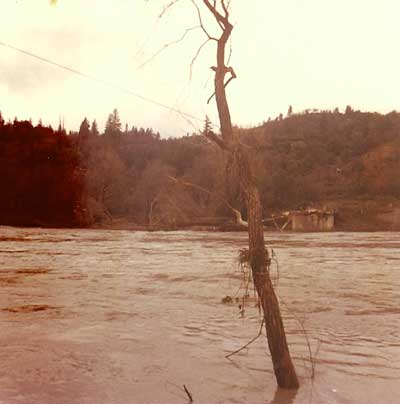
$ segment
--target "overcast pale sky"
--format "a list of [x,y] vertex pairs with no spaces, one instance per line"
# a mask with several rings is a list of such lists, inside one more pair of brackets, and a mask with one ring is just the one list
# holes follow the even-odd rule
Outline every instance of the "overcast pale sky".
[[[204,39],[201,30],[192,30],[181,43],[169,47],[148,63],[144,63],[164,45],[179,38],[187,28],[198,25],[197,14],[189,0],[182,0],[162,18],[157,18],[167,0],[59,0],[55,7],[47,0],[0,0],[0,41],[36,54],[172,107],[179,109],[200,118],[189,122],[177,113],[156,106],[112,87],[108,87],[49,65],[0,45],[0,108],[6,118],[40,119],[57,127],[59,115],[64,115],[67,129],[77,129],[83,118],[98,119],[101,129],[112,108],[118,108],[123,122],[132,125],[156,128],[163,136],[182,135],[202,127],[202,120],[206,113],[217,123],[214,101],[207,106],[206,101],[214,90],[210,66],[214,64],[214,43],[207,44],[194,66],[192,79],[188,80],[191,60]],[[235,24],[232,40],[233,53],[231,62],[239,78],[231,83],[228,91],[234,123],[243,126],[254,125],[286,111],[291,103],[295,112],[309,108],[330,109],[337,107],[343,110],[348,103],[357,109],[384,112],[400,108],[400,56],[398,50],[400,39],[400,1],[393,0],[232,0],[232,20]],[[205,23],[217,32],[201,1],[196,0],[204,12]]]

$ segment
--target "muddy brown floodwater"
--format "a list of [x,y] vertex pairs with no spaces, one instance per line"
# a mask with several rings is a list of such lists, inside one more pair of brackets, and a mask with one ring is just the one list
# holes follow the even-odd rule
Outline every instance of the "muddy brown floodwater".
[[[241,346],[257,334],[261,322],[258,312],[249,301],[241,318],[237,304],[222,304],[221,299],[228,295],[235,297],[240,285],[240,277],[235,260],[238,249],[246,246],[246,235],[242,233],[162,232],[149,233],[121,231],[19,229],[0,227],[0,310],[1,332],[0,369],[0,404],[187,403],[188,399],[182,388],[184,383],[197,403],[267,403],[271,404],[324,403],[397,404],[400,400],[400,233],[266,234],[267,242],[273,248],[279,263],[278,294],[284,303],[282,307],[290,347],[301,382],[301,389],[295,394],[277,391],[265,339],[259,339],[247,349],[228,360],[224,356]],[[310,381],[311,365],[307,343],[301,328],[306,329],[315,359],[315,375],[313,386]]]

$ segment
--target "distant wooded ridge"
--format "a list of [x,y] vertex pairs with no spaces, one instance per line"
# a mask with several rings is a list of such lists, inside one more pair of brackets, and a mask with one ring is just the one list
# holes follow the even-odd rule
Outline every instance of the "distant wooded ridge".
[[[116,220],[154,228],[180,228],[192,225],[220,224],[232,217],[232,212],[224,201],[247,217],[238,187],[224,177],[226,161],[223,153],[200,133],[180,138],[165,139],[153,130],[133,127],[123,129],[116,109],[109,116],[104,133],[99,133],[96,122],[90,123],[85,117],[78,132],[67,133],[61,126],[56,130],[39,124],[34,126],[28,121],[5,122],[0,113],[0,190],[0,224],[26,226],[88,226],[103,225]],[[396,206],[400,197],[400,113],[392,112],[385,115],[356,111],[348,106],[345,112],[309,110],[295,115],[290,107],[288,114],[249,129],[236,128],[236,132],[243,144],[247,145],[255,162],[255,176],[258,183],[264,208],[264,218],[279,211],[311,206],[333,206],[340,209],[342,203],[348,216],[350,207],[359,223]],[[211,127],[206,119],[204,131],[210,131]],[[184,183],[194,184],[199,187],[185,187]],[[181,181],[170,181],[174,177]]]

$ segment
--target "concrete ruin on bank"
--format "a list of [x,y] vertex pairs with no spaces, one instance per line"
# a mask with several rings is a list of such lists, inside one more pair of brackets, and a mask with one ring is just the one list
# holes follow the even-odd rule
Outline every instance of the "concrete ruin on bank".
[[291,225],[293,231],[333,231],[335,224],[335,217],[334,212],[329,210],[324,210],[311,209],[305,210],[295,211],[291,212]]

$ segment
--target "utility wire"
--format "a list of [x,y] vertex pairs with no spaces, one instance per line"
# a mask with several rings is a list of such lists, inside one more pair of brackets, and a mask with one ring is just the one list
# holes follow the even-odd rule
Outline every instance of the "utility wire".
[[[1,41],[0,42],[0,46],[11,49],[15,51],[36,59],[43,62],[67,71],[74,74],[84,78],[103,85],[109,87],[116,89],[122,92],[133,96],[146,102],[179,114],[180,116],[202,122],[205,120],[189,113],[184,112],[176,108],[144,96],[138,93],[115,84],[92,76],[88,74],[75,69],[56,62],[28,51],[22,49]],[[213,124],[213,126],[217,126]]]

